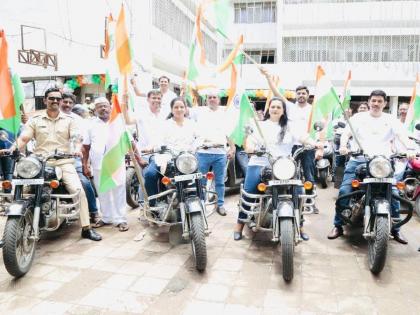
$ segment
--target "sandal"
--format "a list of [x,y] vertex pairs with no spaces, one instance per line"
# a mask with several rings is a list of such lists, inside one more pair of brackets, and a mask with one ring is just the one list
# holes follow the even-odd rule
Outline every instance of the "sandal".
[[99,220],[95,222],[92,226],[95,228],[99,228],[104,226],[107,225],[111,225],[111,223],[107,223],[105,222],[101,219],[99,219]]
[[129,228],[127,223],[121,223],[117,225],[118,228],[120,232],[124,232],[129,230]]

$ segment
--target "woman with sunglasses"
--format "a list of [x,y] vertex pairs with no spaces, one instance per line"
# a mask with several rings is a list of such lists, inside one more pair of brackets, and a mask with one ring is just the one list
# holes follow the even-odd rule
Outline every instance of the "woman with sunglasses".
[[[252,128],[253,132],[245,139],[245,151],[248,153],[253,153],[263,146],[266,146],[265,150],[275,158],[282,156],[291,156],[293,145],[297,141],[307,145],[322,147],[309,138],[309,134],[297,130],[290,124],[287,115],[286,104],[279,98],[275,97],[270,100],[268,111],[265,116],[264,121],[259,122],[259,130],[256,128]],[[258,194],[257,186],[261,181],[260,177],[261,171],[264,167],[270,165],[267,157],[252,155],[248,164],[244,185],[244,189],[247,193]],[[239,211],[238,220],[234,232],[234,240],[240,240],[242,237],[242,232],[244,225],[240,220],[248,218],[245,213]],[[309,236],[301,230],[301,236],[303,240],[309,240]],[[259,134],[260,129],[263,137]],[[317,151],[317,155],[322,153]]]

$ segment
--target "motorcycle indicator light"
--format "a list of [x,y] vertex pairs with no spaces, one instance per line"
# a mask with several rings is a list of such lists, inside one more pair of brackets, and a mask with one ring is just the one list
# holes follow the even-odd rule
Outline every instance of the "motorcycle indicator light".
[[396,188],[401,191],[405,189],[406,186],[404,182],[397,182],[396,184]]
[[212,172],[207,172],[206,175],[206,179],[209,180],[213,180],[214,178],[214,173]]
[[12,189],[12,182],[8,180],[6,180],[2,182],[2,187],[5,191],[6,190]]
[[266,184],[262,183],[259,183],[257,186],[257,190],[261,192],[265,192],[267,188]]
[[305,190],[310,190],[314,187],[313,186],[312,182],[308,181],[305,181],[303,185]]
[[51,180],[49,184],[51,188],[55,189],[59,187],[59,185],[60,185],[58,180]]
[[162,184],[166,185],[165,186],[170,184],[171,183],[171,179],[168,177],[164,176],[161,180]]
[[360,186],[360,182],[357,180],[352,180],[351,185],[353,188],[358,188]]

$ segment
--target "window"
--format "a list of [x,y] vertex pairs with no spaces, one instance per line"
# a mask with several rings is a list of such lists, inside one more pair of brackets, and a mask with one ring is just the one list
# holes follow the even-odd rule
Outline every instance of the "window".
[[309,37],[287,37],[283,38],[282,57],[284,62],[319,62],[323,61],[334,62],[420,62],[420,53],[419,49],[420,35],[385,35],[383,36],[343,36],[329,37],[325,36]]
[[254,24],[255,23],[276,23],[276,2],[271,1],[269,2],[259,2],[237,3],[234,4],[234,23]]

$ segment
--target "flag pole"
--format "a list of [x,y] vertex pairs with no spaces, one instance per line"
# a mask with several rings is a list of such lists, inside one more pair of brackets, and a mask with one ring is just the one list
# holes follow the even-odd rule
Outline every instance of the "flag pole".
[[[145,202],[145,207],[149,209],[149,200],[147,192],[144,183],[140,166],[137,161],[135,157],[132,140],[130,142],[129,153],[131,161],[133,162],[135,172],[142,190]],[[127,74],[124,74],[124,84],[123,97],[124,101],[122,105],[124,106],[123,110],[127,112],[127,108],[128,104],[125,104],[128,96],[128,91]],[[127,122],[124,114],[123,116],[125,127],[126,131],[127,129]],[[137,128],[137,123],[136,126]]]

